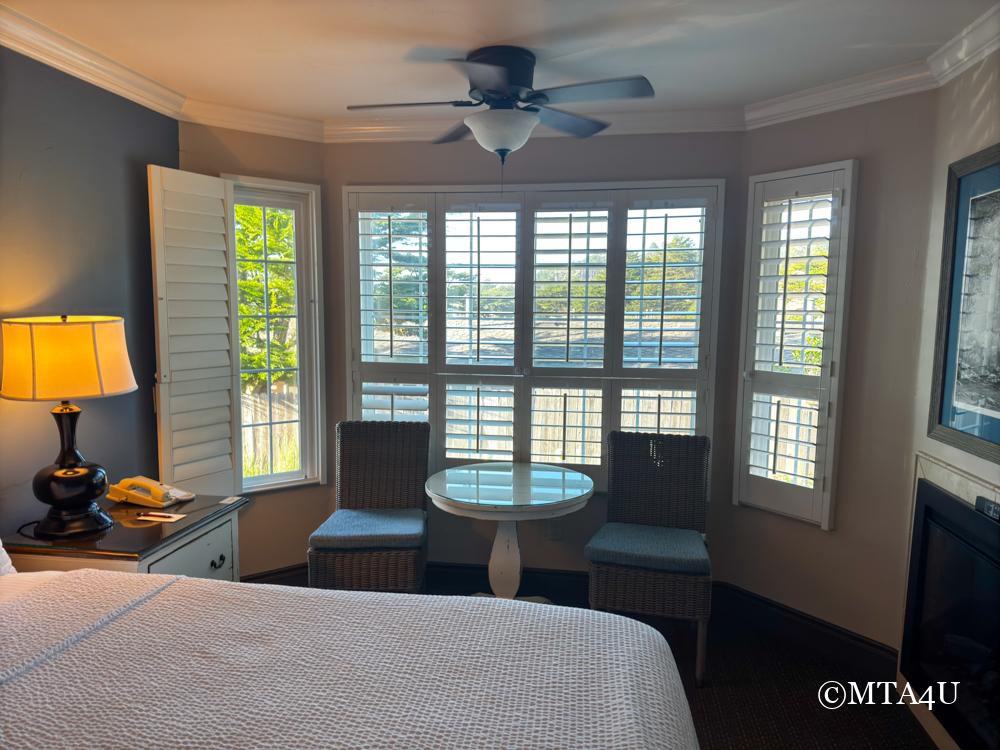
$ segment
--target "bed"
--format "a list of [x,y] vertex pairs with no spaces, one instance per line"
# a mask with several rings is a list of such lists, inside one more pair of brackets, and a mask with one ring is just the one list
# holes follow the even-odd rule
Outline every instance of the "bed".
[[691,717],[671,651],[660,633],[634,620],[585,610],[495,599],[316,590],[166,576],[83,570],[64,573],[0,575],[0,748],[462,748],[590,748],[613,749],[698,748]]

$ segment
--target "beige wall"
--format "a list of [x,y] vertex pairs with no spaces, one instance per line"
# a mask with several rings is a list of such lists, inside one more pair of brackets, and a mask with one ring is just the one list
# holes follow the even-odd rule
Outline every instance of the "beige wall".
[[[717,383],[714,485],[710,532],[715,576],[886,644],[898,647],[909,535],[914,446],[925,449],[926,378],[932,349],[944,171],[948,163],[997,139],[997,57],[939,91],[921,93],[743,133],[602,137],[588,141],[536,138],[512,157],[505,177],[508,183],[632,180],[724,177],[727,183]],[[860,159],[853,286],[851,293],[835,529],[829,532],[761,511],[732,506],[730,492],[747,176],[846,158]],[[410,143],[316,145],[181,123],[181,168],[213,174],[233,171],[320,183],[323,188],[328,391],[330,425],[345,415],[342,190],[348,184],[482,184],[497,180],[496,161],[472,142],[440,147]],[[243,563],[247,573],[302,561],[306,536],[327,510],[329,491],[315,490],[262,495],[245,519],[244,536],[266,542],[280,527],[284,541],[259,548],[247,543]],[[526,528],[521,539],[525,566],[582,570],[582,545],[604,517],[600,500],[583,512]],[[431,560],[482,563],[487,559],[491,528],[432,511]],[[997,468],[971,459],[965,467],[986,476]],[[956,461],[965,461],[936,444],[932,448]]]

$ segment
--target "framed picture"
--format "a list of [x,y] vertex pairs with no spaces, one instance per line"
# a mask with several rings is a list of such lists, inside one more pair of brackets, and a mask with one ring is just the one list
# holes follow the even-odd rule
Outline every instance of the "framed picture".
[[929,425],[929,436],[975,455],[1000,463],[1000,143],[949,166],[932,395]]

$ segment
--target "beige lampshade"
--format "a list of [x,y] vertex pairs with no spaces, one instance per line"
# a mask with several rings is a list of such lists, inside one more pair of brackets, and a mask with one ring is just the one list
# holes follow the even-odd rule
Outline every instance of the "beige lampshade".
[[3,363],[0,396],[7,399],[41,401],[69,400],[112,396],[136,390],[137,386],[129,359],[122,318],[107,316],[48,316],[6,319],[2,321]]

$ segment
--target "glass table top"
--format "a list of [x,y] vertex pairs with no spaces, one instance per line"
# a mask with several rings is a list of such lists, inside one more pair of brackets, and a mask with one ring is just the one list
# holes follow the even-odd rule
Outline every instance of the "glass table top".
[[561,467],[536,463],[489,462],[451,468],[434,474],[427,480],[426,490],[432,498],[483,509],[525,509],[551,507],[586,499],[593,493],[593,481],[582,473]]

